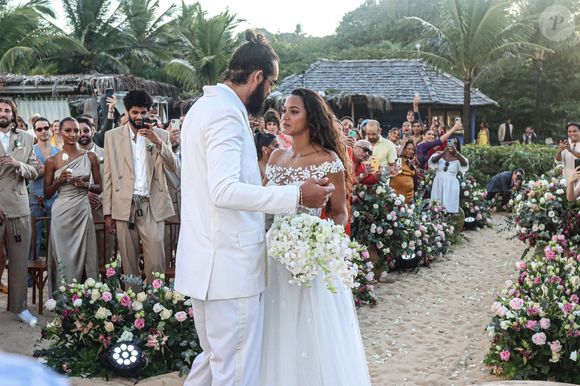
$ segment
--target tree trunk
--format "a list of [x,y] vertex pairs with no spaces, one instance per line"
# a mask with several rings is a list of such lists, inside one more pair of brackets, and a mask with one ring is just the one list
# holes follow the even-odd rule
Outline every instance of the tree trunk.
[[471,87],[471,79],[464,78],[464,92],[463,115],[463,121],[465,141],[466,144],[472,142],[474,138],[472,138],[472,130],[473,130],[471,122],[471,93],[470,95]]
[[534,124],[536,131],[542,127],[543,107],[543,95],[545,91],[544,88],[544,57],[543,51],[535,54],[533,60],[534,67],[536,74],[536,86],[535,99]]

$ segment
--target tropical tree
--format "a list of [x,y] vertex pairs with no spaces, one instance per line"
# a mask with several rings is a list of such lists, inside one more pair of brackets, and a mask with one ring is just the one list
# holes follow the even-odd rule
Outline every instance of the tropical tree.
[[471,91],[473,84],[479,77],[512,61],[521,53],[540,46],[529,42],[534,27],[517,21],[509,12],[510,4],[509,0],[440,0],[440,21],[436,24],[417,17],[406,18],[419,23],[423,28],[423,46],[425,50],[420,53],[424,58],[437,66],[449,69],[459,75],[463,79],[464,89],[463,120],[471,124]]
[[[121,8],[126,18],[123,28],[132,42],[133,47],[123,59],[133,74],[144,75],[150,78],[159,73],[158,69],[162,62],[170,60],[172,56],[172,52],[169,47],[175,42],[173,21],[172,17],[176,6],[173,4],[161,11],[159,0],[121,0]],[[148,63],[155,63],[155,66],[147,66]]]
[[134,39],[124,30],[120,28],[124,21],[120,3],[115,6],[111,0],[62,0],[64,9],[67,29],[62,28],[55,23],[54,28],[56,28],[61,36],[62,41],[60,45],[61,49],[54,52],[47,60],[56,63],[60,73],[86,73],[95,71],[105,73],[124,73],[129,72],[129,67],[121,60],[133,50]]
[[179,31],[180,43],[177,49],[182,58],[171,60],[165,67],[165,72],[186,89],[192,91],[199,91],[203,85],[216,83],[227,65],[230,56],[236,46],[237,42],[233,31],[240,21],[236,16],[227,10],[215,16],[208,18],[206,12],[202,10],[198,3],[187,5],[182,1],[181,12],[176,21]]
[[31,0],[19,5],[11,5],[8,0],[0,0],[0,72],[25,72],[31,68],[35,63],[37,58],[38,52],[35,47],[47,41],[45,27],[42,22],[43,15],[54,16],[50,0]]

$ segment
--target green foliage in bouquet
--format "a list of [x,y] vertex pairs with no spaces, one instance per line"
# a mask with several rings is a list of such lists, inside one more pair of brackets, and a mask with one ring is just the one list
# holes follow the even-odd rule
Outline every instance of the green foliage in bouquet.
[[546,173],[554,167],[554,160],[557,149],[543,145],[524,145],[502,146],[488,146],[466,145],[462,147],[462,154],[470,161],[470,172],[480,185],[484,187],[488,180],[493,176],[504,171],[512,171],[519,167],[525,170],[527,179],[535,179]]
[[519,273],[515,281],[508,280],[505,288],[492,306],[494,317],[487,329],[492,344],[484,360],[484,362],[494,374],[517,379],[536,379],[575,383],[580,383],[580,255],[577,250],[563,235],[552,236],[547,246],[538,253],[526,255],[523,260],[516,263]]
[[106,278],[104,283],[98,282],[91,278],[82,283],[74,283],[61,286],[52,298],[45,303],[45,308],[55,314],[54,319],[43,328],[41,341],[48,341],[48,348],[35,351],[34,356],[44,358],[47,365],[58,372],[71,376],[92,377],[107,377],[111,375],[104,359],[111,345],[121,341],[132,341],[142,349],[146,364],[140,376],[148,377],[173,371],[188,372],[194,359],[201,350],[195,330],[191,300],[166,285],[163,274],[155,274],[156,279],[137,294],[131,288],[125,291],[121,289],[120,265],[116,260],[107,265]]

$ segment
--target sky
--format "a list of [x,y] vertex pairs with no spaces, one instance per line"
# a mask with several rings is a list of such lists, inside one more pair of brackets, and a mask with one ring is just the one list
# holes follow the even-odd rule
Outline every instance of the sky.
[[[303,32],[311,36],[324,36],[333,34],[344,14],[355,9],[365,1],[363,0],[297,0],[287,1],[229,0],[199,0],[203,10],[207,11],[209,16],[214,16],[228,8],[240,18],[246,20],[238,29],[243,30],[249,28],[264,28],[270,32],[294,32],[296,25],[301,23]],[[160,0],[161,4],[168,6],[173,3],[181,4],[181,0]],[[194,3],[194,0],[184,0],[188,3]]]

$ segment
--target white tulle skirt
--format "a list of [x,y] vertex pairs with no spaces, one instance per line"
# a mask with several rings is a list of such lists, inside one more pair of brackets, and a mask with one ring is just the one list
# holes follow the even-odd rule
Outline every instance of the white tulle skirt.
[[355,307],[351,291],[337,282],[338,291],[334,294],[329,291],[319,276],[310,288],[289,284],[290,274],[280,263],[269,257],[268,262],[268,283],[264,296],[264,330],[262,356],[260,375],[260,386],[364,386],[371,385]]

